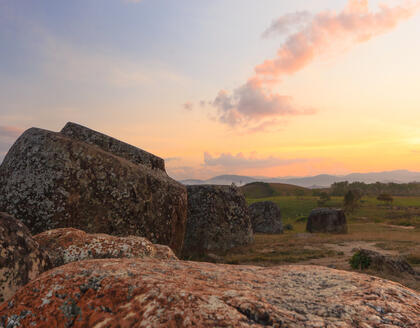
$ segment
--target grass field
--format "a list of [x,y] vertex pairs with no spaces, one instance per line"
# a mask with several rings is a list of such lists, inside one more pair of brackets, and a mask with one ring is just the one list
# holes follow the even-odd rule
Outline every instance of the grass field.
[[[260,198],[246,198],[249,204],[259,201],[273,201],[281,208],[284,225],[290,224],[294,229],[279,235],[268,235],[256,234],[254,244],[249,246],[236,248],[225,254],[219,254],[222,262],[234,264],[249,264],[267,266],[289,264],[293,263],[323,265],[340,269],[351,270],[348,262],[353,253],[355,248],[361,247],[379,251],[392,255],[400,255],[406,258],[415,269],[420,270],[420,197],[395,197],[392,206],[386,205],[372,197],[363,197],[359,207],[352,214],[346,214],[350,233],[341,235],[329,234],[310,234],[305,232],[306,224],[306,219],[312,209],[318,207],[318,197],[304,195],[306,196],[276,196]],[[402,283],[416,290],[420,290],[420,279],[409,276],[396,276],[375,272],[370,273]],[[325,207],[343,207],[343,197],[332,197],[330,201],[326,202]]]

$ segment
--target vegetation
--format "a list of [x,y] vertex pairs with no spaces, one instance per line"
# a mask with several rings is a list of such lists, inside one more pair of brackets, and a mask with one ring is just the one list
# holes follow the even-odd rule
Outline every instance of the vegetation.
[[[281,209],[284,228],[294,228],[285,230],[284,234],[276,235],[256,234],[254,244],[236,248],[224,254],[218,254],[220,262],[235,264],[248,264],[268,266],[292,263],[323,265],[345,270],[353,270],[352,265],[348,260],[353,259],[353,265],[358,264],[358,269],[367,264],[364,259],[353,258],[354,254],[353,248],[366,248],[391,254],[404,256],[413,267],[420,272],[420,197],[410,196],[393,196],[392,206],[383,206],[384,201],[378,199],[377,195],[364,195],[358,200],[358,205],[352,212],[347,214],[349,233],[340,235],[332,234],[312,234],[306,233],[306,220],[311,210],[319,206],[320,199],[324,202],[322,206],[335,208],[344,207],[344,196],[333,196],[325,190],[308,191],[298,200],[293,192],[294,188],[290,190],[289,196],[276,194],[266,197],[247,198],[248,203],[268,200],[276,203]],[[399,282],[409,287],[420,291],[420,279],[398,276],[391,276],[368,269],[367,273],[376,275]]]
[[382,183],[378,182],[370,184],[368,184],[361,182],[356,182],[350,183],[346,181],[344,182],[339,182],[335,183],[331,186],[330,191],[331,195],[338,196],[343,196],[350,190],[359,190],[363,195],[376,196],[383,194],[387,194],[395,196],[420,196],[420,183],[416,182],[400,184],[394,183]]
[[354,212],[355,209],[359,207],[360,203],[360,201],[362,197],[361,193],[357,190],[348,190],[344,197],[344,205],[343,203],[346,212],[350,213]]
[[349,262],[352,268],[356,270],[361,269],[359,270],[364,270],[370,267],[371,261],[370,257],[369,257],[364,253],[359,252],[361,251],[357,251],[351,258]]
[[388,206],[389,205],[393,202],[393,197],[389,194],[380,194],[377,198],[377,200],[385,202]]

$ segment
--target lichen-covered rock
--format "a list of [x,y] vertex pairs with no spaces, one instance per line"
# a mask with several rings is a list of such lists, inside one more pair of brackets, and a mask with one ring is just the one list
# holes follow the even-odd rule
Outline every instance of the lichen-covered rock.
[[126,159],[134,163],[144,165],[154,169],[165,171],[165,164],[163,159],[156,156],[143,150],[106,135],[88,128],[69,121],[61,131],[62,134],[74,139],[82,141],[99,147],[105,151]]
[[261,202],[252,203],[249,208],[250,212],[251,221],[254,232],[270,234],[278,234],[283,232],[283,227],[281,217],[281,213],[279,208],[274,202],[268,201]]
[[77,261],[89,259],[120,258],[143,258],[148,257],[164,259],[177,259],[175,255],[168,246],[153,244],[145,238],[136,236],[118,237],[105,234],[87,234],[86,232],[72,228],[61,228],[44,232],[34,236],[34,240],[38,242],[39,246],[49,255],[54,267]]
[[384,272],[395,275],[402,274],[406,273],[412,275],[417,275],[417,273],[409,263],[404,259],[400,257],[395,256],[385,255],[375,251],[364,249],[358,249],[352,259],[355,266],[357,265],[359,269],[369,269],[380,272]]
[[0,212],[0,303],[7,300],[14,295],[17,290],[46,270],[51,269],[51,264],[47,254],[39,249],[37,242],[34,241],[27,227],[22,222],[7,214]]
[[318,232],[329,233],[347,233],[347,223],[345,214],[343,210],[339,209],[322,208],[318,208],[311,211],[311,212],[308,218],[306,229],[309,232],[314,233]]
[[192,186],[187,186],[188,198],[188,211],[183,253],[183,257],[189,257],[193,255],[204,254],[210,251],[223,251],[241,245],[250,244],[253,240],[252,228],[247,204],[243,195],[237,187],[233,186],[199,185]]
[[130,161],[94,145],[56,133],[32,127],[19,137],[6,156],[0,168],[0,209],[18,217],[26,224],[33,234],[57,228],[68,227],[78,228],[90,233],[104,233],[121,236],[134,235],[146,237],[152,242],[168,245],[177,253],[181,250],[184,237],[187,208],[187,195],[185,187],[168,176],[165,171]]
[[234,266],[182,261],[163,261],[152,259],[108,259],[76,262],[50,270],[18,291],[11,301],[0,305],[0,326],[14,327],[11,323],[19,322],[20,327],[166,327],[313,327],[349,328],[354,327],[417,327],[420,320],[420,294],[399,284],[367,275],[313,266],[283,266],[268,268],[248,266]]

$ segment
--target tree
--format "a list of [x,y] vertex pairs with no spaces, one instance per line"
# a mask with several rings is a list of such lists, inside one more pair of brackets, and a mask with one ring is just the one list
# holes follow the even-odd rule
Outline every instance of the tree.
[[320,197],[320,200],[325,201],[329,201],[331,199],[330,195],[326,192],[322,192],[319,197]]
[[344,199],[344,207],[346,212],[352,213],[359,205],[359,203],[362,197],[360,191],[356,190],[350,190],[345,194]]
[[393,197],[389,194],[380,194],[377,198],[378,201],[382,201],[386,203],[388,205],[390,205],[393,201]]
[[321,192],[319,195],[319,200],[317,202],[318,206],[325,206],[326,202],[330,200],[331,199],[330,195],[326,192]]

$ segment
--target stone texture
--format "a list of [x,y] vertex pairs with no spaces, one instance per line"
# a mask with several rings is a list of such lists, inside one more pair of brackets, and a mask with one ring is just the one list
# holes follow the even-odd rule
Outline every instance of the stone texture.
[[117,237],[104,234],[88,234],[83,231],[72,228],[62,228],[58,229],[50,230],[34,236],[34,240],[38,242],[39,246],[49,255],[54,267],[60,266],[72,262],[90,259],[119,258],[141,258],[150,257],[164,259],[170,259],[177,260],[176,256],[168,246],[158,245],[158,248],[145,238],[136,236],[121,237]]
[[222,251],[227,250],[236,246],[250,244],[253,240],[253,236],[249,213],[247,204],[243,195],[237,187],[233,186],[199,185],[187,186],[188,198],[188,207],[187,224],[184,243],[183,256],[188,257],[194,255],[204,254],[210,251]]
[[37,242],[34,241],[27,227],[20,221],[5,213],[0,212],[0,303],[7,300],[14,295],[17,290],[46,270],[52,267],[47,254],[39,249]]
[[411,275],[417,275],[417,273],[409,263],[404,259],[400,257],[396,256],[385,255],[375,251],[364,249],[358,249],[357,252],[359,252],[359,256],[363,258],[369,259],[369,265],[368,269],[381,272],[385,272],[390,274],[397,275],[403,273],[407,273]]
[[306,228],[307,231],[313,233],[319,232],[328,233],[347,233],[347,223],[345,214],[343,210],[339,209],[322,208],[318,208],[311,211],[308,220]]
[[6,156],[0,168],[0,209],[18,217],[27,225],[33,234],[57,228],[68,227],[78,228],[90,233],[103,233],[121,236],[134,235],[146,237],[154,243],[169,245],[176,253],[181,250],[184,237],[187,208],[187,195],[185,186],[168,177],[163,170],[153,169],[148,166],[134,163],[91,144],[70,138],[62,134],[35,128],[31,128],[19,137]]
[[153,169],[157,169],[165,171],[165,164],[163,159],[143,150],[91,129],[69,121],[61,131],[62,134],[74,139],[82,141],[99,147],[105,151],[126,159],[136,164],[141,164],[149,167]]
[[417,327],[420,320],[420,294],[399,284],[362,274],[335,270],[323,267],[309,266],[284,266],[267,268],[248,266],[235,266],[179,261],[161,261],[153,259],[108,259],[104,260],[91,260],[68,264],[46,272],[16,293],[11,302],[0,304],[0,326],[21,327],[150,327],[312,327],[348,328],[353,327]]
[[251,204],[249,208],[250,212],[251,221],[254,232],[270,234],[278,234],[283,232],[283,227],[281,217],[281,212],[278,206],[274,202],[268,201],[258,202]]

